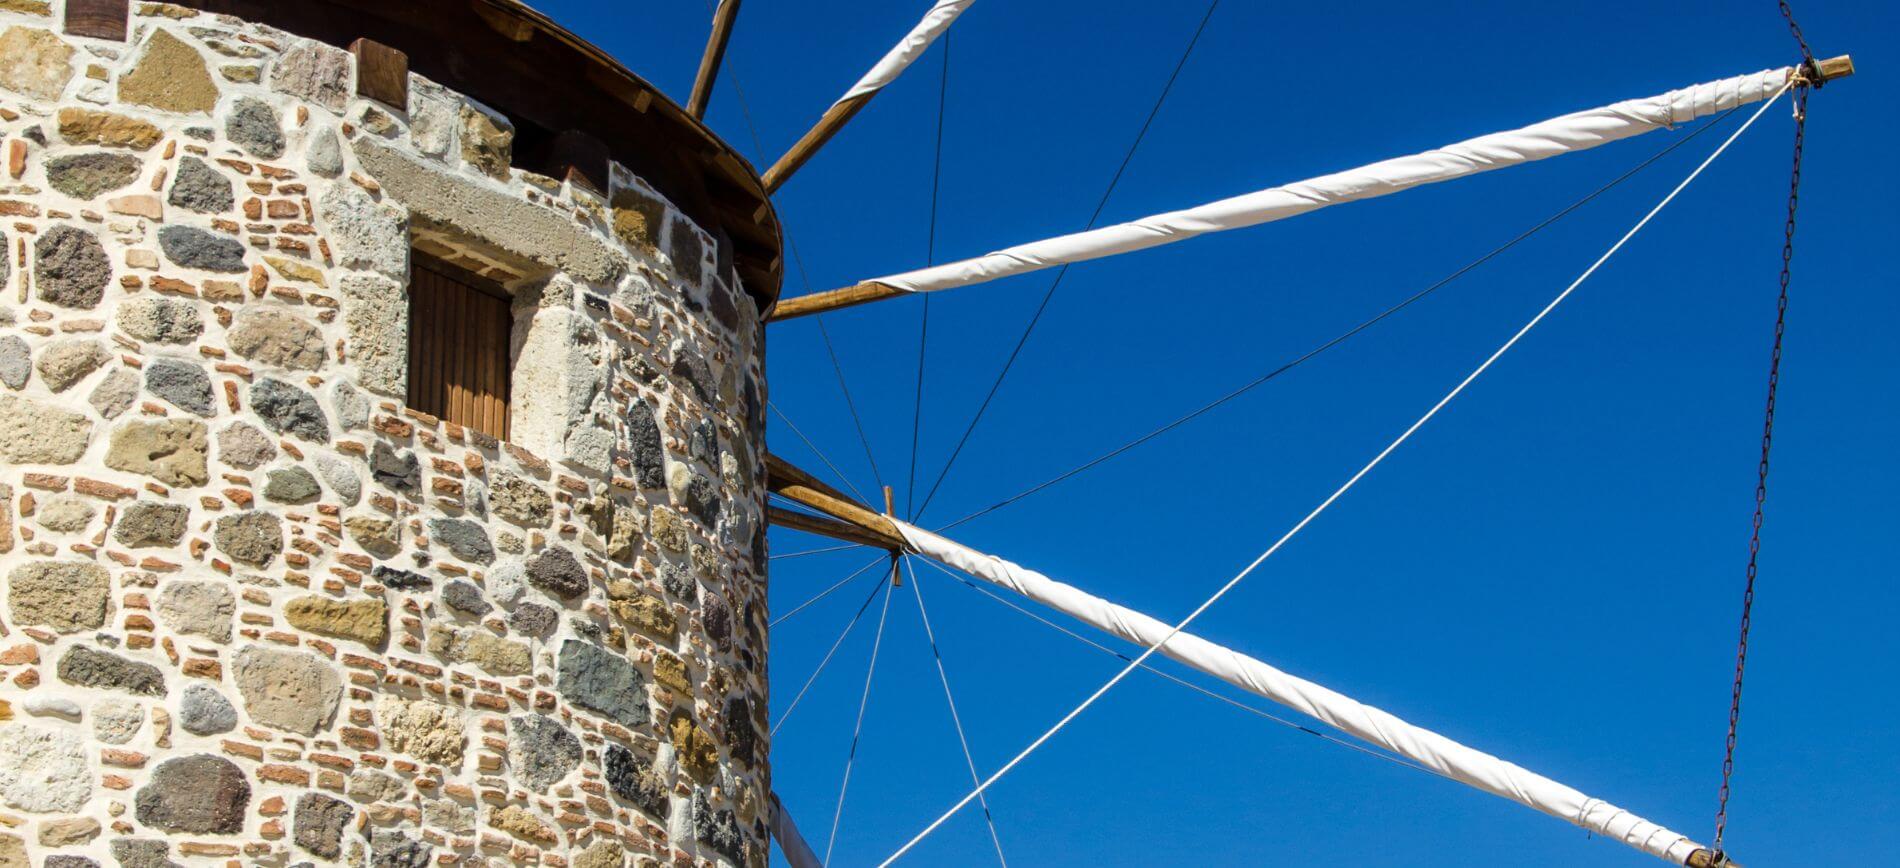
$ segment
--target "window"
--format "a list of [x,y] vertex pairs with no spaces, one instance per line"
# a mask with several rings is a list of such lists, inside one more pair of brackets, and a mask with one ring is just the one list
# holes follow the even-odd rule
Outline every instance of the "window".
[[475,275],[417,253],[412,260],[410,293],[408,403],[411,408],[504,440],[508,438],[511,371],[510,340],[511,323],[510,298],[504,289]]

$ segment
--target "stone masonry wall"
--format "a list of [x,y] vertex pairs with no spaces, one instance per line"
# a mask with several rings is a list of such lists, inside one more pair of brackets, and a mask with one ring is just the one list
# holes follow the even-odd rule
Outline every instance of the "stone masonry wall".
[[[357,98],[351,54],[280,31],[174,6],[136,2],[125,43],[63,34],[61,0],[0,0],[0,594],[0,866],[545,864],[551,866],[764,865],[767,798],[761,330],[712,238],[618,165],[606,196],[509,167],[512,129],[503,115],[416,75],[405,107]],[[504,284],[514,298],[514,395],[510,444],[404,409],[411,246]]]

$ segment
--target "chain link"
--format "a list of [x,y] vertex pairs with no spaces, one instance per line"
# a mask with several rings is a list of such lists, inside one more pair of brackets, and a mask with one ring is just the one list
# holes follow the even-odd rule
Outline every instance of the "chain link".
[[[1795,126],[1791,176],[1785,221],[1776,319],[1774,327],[1757,483],[1741,612],[1738,646],[1713,843],[1714,865],[1728,864],[1723,848],[1733,771],[1744,676],[1756,583],[1770,461],[1770,453],[1788,304],[1804,143],[1808,85],[1804,81],[1797,84],[1795,96]],[[1801,34],[1790,16],[1789,22],[1798,41]]]

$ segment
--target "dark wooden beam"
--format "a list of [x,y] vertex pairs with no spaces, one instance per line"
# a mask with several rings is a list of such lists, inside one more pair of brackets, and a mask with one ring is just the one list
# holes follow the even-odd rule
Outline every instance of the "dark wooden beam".
[[403,51],[367,38],[358,38],[350,44],[350,51],[356,58],[357,91],[358,95],[382,102],[400,111],[408,112],[408,55]]
[[893,543],[885,538],[852,524],[820,516],[815,516],[774,505],[767,505],[767,519],[770,524],[843,541],[879,548],[890,548]]
[[880,514],[777,456],[767,453],[768,490],[854,527],[878,541],[869,544],[893,550],[907,550],[907,544],[889,517]]
[[686,109],[695,118],[704,119],[714,84],[721,66],[740,6],[741,0],[724,0],[716,10],[711,31]]
[[125,42],[128,32],[129,0],[67,0],[63,27],[65,34]]

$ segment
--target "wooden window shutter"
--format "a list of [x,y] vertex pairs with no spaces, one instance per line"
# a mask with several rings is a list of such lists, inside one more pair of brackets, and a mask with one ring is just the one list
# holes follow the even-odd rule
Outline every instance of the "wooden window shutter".
[[505,290],[468,273],[417,255],[411,270],[408,403],[411,408],[504,440],[509,437],[509,405],[511,374],[510,334],[512,325],[510,302]]

